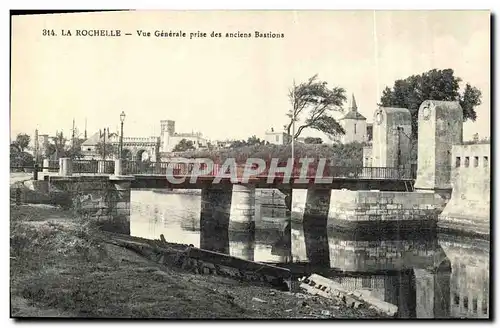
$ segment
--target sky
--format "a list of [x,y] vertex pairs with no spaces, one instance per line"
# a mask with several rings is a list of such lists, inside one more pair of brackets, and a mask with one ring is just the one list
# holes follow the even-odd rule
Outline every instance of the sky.
[[[102,128],[118,129],[120,112],[125,111],[124,136],[144,137],[159,134],[161,120],[175,120],[177,132],[198,131],[211,140],[242,139],[255,135],[262,138],[267,129],[280,130],[287,122],[286,112],[289,108],[288,91],[294,80],[299,83],[316,74],[330,85],[344,88],[348,97],[355,94],[358,110],[371,122],[382,91],[396,80],[433,69],[453,68],[456,75],[482,90],[482,105],[476,108],[477,122],[464,124],[464,138],[469,140],[476,131],[482,137],[490,137],[490,16],[488,11],[376,11],[298,11],[137,11],[127,12],[23,16],[13,17],[11,59],[11,137],[21,132],[33,135],[36,128],[40,134],[54,134],[59,130],[70,136],[73,118],[82,135],[86,121],[89,135]],[[284,34],[284,38],[210,38],[210,32],[271,32]],[[118,37],[88,37],[74,36],[77,29],[119,29],[133,35]],[[188,38],[138,37],[137,30],[185,31]],[[207,32],[207,38],[189,39],[189,34],[196,31]],[[53,29],[59,36],[42,36],[42,29]],[[325,136],[318,132],[305,130],[303,136]],[[61,29],[73,31],[71,37],[61,36]]]

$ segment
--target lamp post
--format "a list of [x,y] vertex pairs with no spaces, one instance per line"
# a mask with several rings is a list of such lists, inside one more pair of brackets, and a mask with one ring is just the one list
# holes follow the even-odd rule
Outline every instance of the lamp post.
[[119,152],[120,150],[119,158],[122,159],[123,159],[123,126],[126,114],[125,116],[125,114],[123,110],[122,113],[120,115],[121,126],[120,141]]

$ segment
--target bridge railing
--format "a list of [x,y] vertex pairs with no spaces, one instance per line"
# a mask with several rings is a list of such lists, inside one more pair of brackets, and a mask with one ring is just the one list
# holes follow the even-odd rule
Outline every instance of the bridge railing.
[[[326,165],[319,173],[317,165],[310,164],[307,169],[305,176],[308,178],[322,177],[327,178],[364,179],[392,179],[396,180],[407,179],[415,179],[415,167],[410,167],[402,168],[388,167],[334,166]],[[122,166],[123,174],[130,175],[164,175],[171,174],[175,176],[181,176],[190,175],[198,164],[190,163],[154,162],[132,161],[123,161]],[[114,170],[114,161],[106,161],[98,165],[98,161],[92,160],[78,160],[73,162],[73,173],[105,173],[112,174]],[[200,176],[216,176],[230,173],[228,166],[223,173],[223,165],[219,163],[215,163],[210,171]],[[298,178],[301,174],[302,168],[299,163],[293,167],[291,178]],[[250,177],[268,177],[270,173],[269,170],[270,165],[267,164],[265,170]],[[237,164],[237,175],[240,179],[244,173],[245,164]],[[282,177],[286,174],[282,172],[275,172],[274,177]],[[287,166],[286,162],[278,163],[278,168],[283,168]],[[201,170],[206,170],[206,166],[202,163]],[[104,163],[104,169],[101,167]],[[256,164],[253,168],[257,168]]]
[[48,167],[45,168],[49,170],[50,171],[55,171],[59,170],[59,160],[49,160],[48,163]]
[[191,173],[194,168],[194,164],[179,163],[161,162],[154,162],[132,161],[123,161],[122,166],[123,174],[130,175],[167,175],[169,168],[169,164],[171,167],[170,169],[173,175],[177,176],[187,175]]
[[75,160],[73,161],[72,162],[72,168],[74,173],[98,173],[98,161],[94,160]]

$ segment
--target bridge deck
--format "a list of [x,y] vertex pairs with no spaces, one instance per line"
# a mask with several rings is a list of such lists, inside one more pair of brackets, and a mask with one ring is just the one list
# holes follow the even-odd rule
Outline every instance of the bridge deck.
[[[268,182],[267,177],[258,177],[250,178],[246,181],[233,181],[229,178],[221,178],[219,183],[214,183],[215,177],[211,176],[204,176],[198,177],[192,183],[190,180],[191,176],[187,175],[165,176],[137,174],[132,182],[132,188],[161,188],[184,189],[199,189],[211,186],[214,188],[235,184],[243,184],[255,186],[257,188],[282,188],[307,189],[313,186],[317,189],[337,189],[360,190],[402,191],[407,191],[415,182],[411,179],[384,179],[362,178],[344,178],[346,177],[333,178],[331,182],[327,183],[317,183],[314,176],[306,179],[299,179],[299,177],[291,177],[284,181],[284,177],[275,177],[272,181]],[[172,178],[185,180],[180,183],[172,183]]]
[[[191,163],[123,161],[121,175],[133,176],[132,188],[156,188],[197,189],[204,188],[210,185],[215,188],[232,184],[240,184],[245,174],[250,174],[250,178],[242,181],[246,184],[253,185],[258,188],[291,188],[306,189],[312,186],[321,189],[377,190],[386,191],[408,191],[413,189],[415,173],[413,168],[371,167],[346,167],[310,165],[303,171],[300,163],[294,164],[292,169],[286,173],[280,172],[270,172],[270,166],[266,166],[264,171],[253,175],[251,170],[243,164],[238,164],[233,169],[233,174],[237,176],[237,182],[231,179],[230,169],[219,164],[214,164],[206,174],[196,175],[197,170],[202,168],[204,164],[198,167]],[[74,175],[114,175],[114,161],[74,160],[72,164],[72,171]],[[287,162],[278,163],[278,171],[287,168]],[[52,171],[54,167],[37,168]],[[328,182],[318,181],[319,178],[332,180]],[[285,179],[284,174],[291,176]]]

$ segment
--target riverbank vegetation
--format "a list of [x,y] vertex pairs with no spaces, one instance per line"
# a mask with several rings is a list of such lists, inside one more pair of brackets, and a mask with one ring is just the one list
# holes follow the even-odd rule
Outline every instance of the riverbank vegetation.
[[[243,163],[249,158],[258,158],[268,160],[275,158],[285,161],[291,157],[291,145],[257,144],[256,145],[225,149],[213,150],[204,150],[188,151],[176,154],[180,157],[187,158],[208,158],[216,162],[222,163],[228,158],[235,158],[238,163]],[[325,158],[332,161],[334,166],[339,166],[350,167],[363,165],[363,143],[354,142],[347,144],[309,144],[297,143],[294,148],[294,158],[313,158],[318,159]]]

